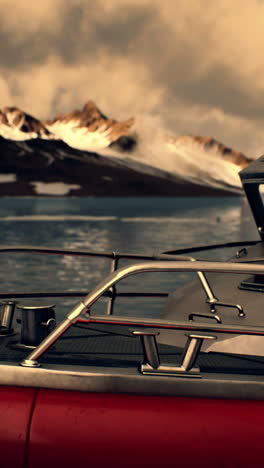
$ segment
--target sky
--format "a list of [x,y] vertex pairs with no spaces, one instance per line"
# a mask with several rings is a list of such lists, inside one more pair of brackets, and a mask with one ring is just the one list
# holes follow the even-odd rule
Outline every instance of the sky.
[[0,0],[0,108],[6,106],[16,106],[41,119],[50,119],[58,114],[82,107],[88,99],[92,99],[107,116],[120,120],[134,117],[151,121],[153,127],[163,127],[175,136],[187,134],[211,136],[251,157],[257,157],[264,153],[264,33],[264,2],[258,0],[130,0],[48,0],[37,2],[26,0]]

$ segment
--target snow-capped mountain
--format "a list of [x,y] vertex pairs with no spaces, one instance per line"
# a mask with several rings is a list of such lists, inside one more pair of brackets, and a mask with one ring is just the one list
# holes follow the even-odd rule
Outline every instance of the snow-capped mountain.
[[128,135],[134,123],[134,119],[132,118],[123,122],[118,122],[113,119],[108,119],[96,106],[93,101],[88,101],[81,111],[75,110],[68,113],[57,116],[51,121],[46,121],[46,128],[58,138],[62,140],[72,147],[78,149],[88,151],[97,151],[110,145],[115,142],[121,137]]
[[0,110],[0,135],[4,138],[12,140],[21,141],[37,138],[50,139],[55,138],[49,131],[43,123],[39,120],[28,114],[16,107],[5,107]]
[[[238,172],[252,160],[240,152],[231,149],[212,138],[188,135],[175,137],[164,130],[151,126],[148,119],[132,118],[121,122],[105,116],[92,101],[88,101],[82,110],[75,110],[43,122],[15,107],[7,107],[0,109],[0,194],[11,194],[14,189],[11,185],[20,181],[21,194],[45,193],[44,184],[56,184],[65,183],[72,187],[67,193],[79,195],[199,195],[232,193],[241,195],[241,187]],[[60,194],[64,194],[65,190],[61,188]],[[27,189],[22,184],[26,181]]]
[[169,141],[176,149],[183,146],[188,147],[194,151],[199,148],[200,150],[201,148],[205,151],[211,153],[212,156],[217,155],[225,161],[228,161],[240,167],[241,169],[247,166],[253,160],[246,156],[241,152],[233,150],[229,147],[228,147],[214,139],[215,138],[196,136],[186,135],[174,139],[170,137]]

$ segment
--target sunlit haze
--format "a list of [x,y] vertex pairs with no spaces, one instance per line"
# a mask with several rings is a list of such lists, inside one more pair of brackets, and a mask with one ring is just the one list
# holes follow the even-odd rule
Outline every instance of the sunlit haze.
[[164,127],[177,136],[185,134],[211,136],[251,157],[259,156],[264,151],[263,120],[263,99],[264,95],[263,74],[264,61],[263,50],[263,31],[264,3],[257,0],[176,1],[164,0],[111,0],[94,2],[85,0],[46,0],[42,2],[31,2],[27,0],[1,0],[0,5],[1,56],[0,95],[1,107],[8,105],[17,106],[41,119],[53,118],[56,114],[79,108],[89,99],[93,99],[105,114],[118,120],[141,116],[149,116],[159,128]]

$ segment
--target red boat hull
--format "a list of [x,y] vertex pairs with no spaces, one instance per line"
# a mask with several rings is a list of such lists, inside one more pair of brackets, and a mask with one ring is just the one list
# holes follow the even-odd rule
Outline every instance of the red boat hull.
[[[79,467],[95,467],[131,468],[144,466],[159,467],[189,466],[223,468],[254,466],[262,465],[263,453],[264,401],[229,400],[114,394],[86,393],[66,391],[40,390],[2,387],[0,391],[1,432],[0,439],[1,467],[43,468],[48,466]],[[37,397],[34,405],[34,391]]]

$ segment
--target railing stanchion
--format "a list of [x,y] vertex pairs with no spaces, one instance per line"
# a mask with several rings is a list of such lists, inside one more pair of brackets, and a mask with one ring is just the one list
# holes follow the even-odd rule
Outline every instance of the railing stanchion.
[[[107,303],[107,306],[106,315],[113,315],[114,305],[117,293],[116,287],[114,284],[109,290],[111,294],[111,295]],[[116,271],[118,266],[119,257],[117,256],[115,252],[113,252],[110,267],[110,273],[112,273]]]

